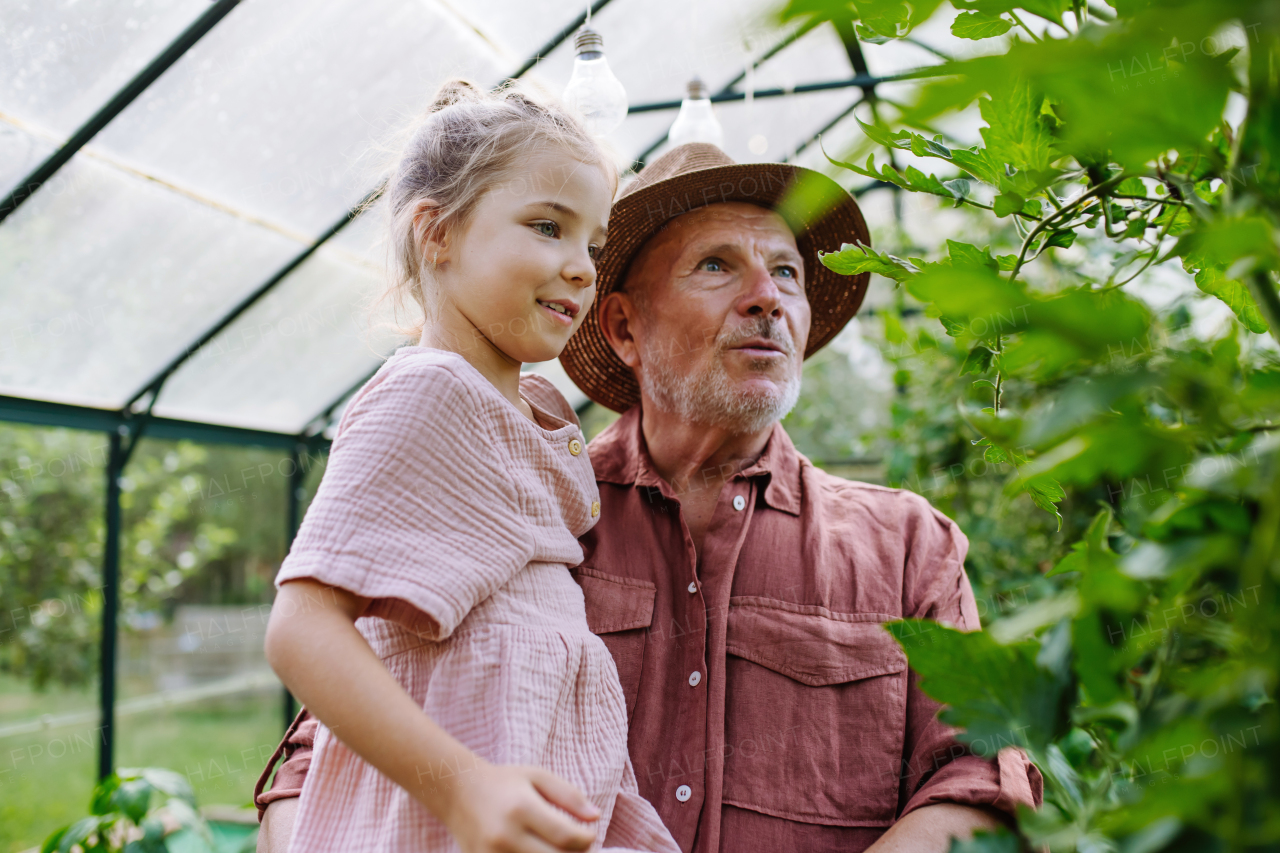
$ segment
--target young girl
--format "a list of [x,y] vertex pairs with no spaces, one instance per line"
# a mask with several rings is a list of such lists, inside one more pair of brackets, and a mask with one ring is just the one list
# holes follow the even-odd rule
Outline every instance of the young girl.
[[594,259],[603,242],[616,173],[598,144],[561,108],[539,104],[512,90],[491,96],[460,80],[444,85],[385,190],[402,290],[425,312],[420,345],[401,348],[358,393],[344,412],[323,481],[280,573],[265,649],[272,667],[321,722],[294,829],[290,851],[551,851],[611,847],[679,851],[649,803],[639,797],[627,750],[625,705],[612,657],[587,627],[583,596],[567,570],[583,558],[577,540],[600,515],[596,484],[574,411],[546,380],[519,372],[522,364],[556,358],[591,306],[595,292]]

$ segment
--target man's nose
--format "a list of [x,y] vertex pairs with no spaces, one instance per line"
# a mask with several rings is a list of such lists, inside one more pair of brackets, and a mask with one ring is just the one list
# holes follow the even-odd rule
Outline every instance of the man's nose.
[[781,292],[773,278],[766,264],[754,262],[744,269],[743,290],[738,307],[739,312],[746,316],[770,316],[781,319],[783,313]]

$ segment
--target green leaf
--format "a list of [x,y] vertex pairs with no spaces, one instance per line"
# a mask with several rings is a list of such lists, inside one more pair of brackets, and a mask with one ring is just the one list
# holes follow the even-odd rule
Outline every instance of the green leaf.
[[880,254],[869,246],[845,243],[838,252],[819,253],[819,260],[824,266],[841,275],[855,275],[871,272],[877,273],[899,282],[906,281],[915,275],[915,271],[911,269],[903,262],[886,254]]
[[910,140],[910,150],[917,156],[926,156],[949,160],[952,158],[952,151],[942,142],[941,137],[929,140],[917,134],[909,134]]
[[904,130],[892,132],[878,124],[868,124],[863,122],[855,116],[855,119],[868,137],[877,143],[887,148],[903,150],[911,150],[914,134]]
[[109,826],[113,821],[105,819],[104,815],[96,815],[81,819],[68,827],[59,840],[58,853],[70,853],[72,847],[76,845],[87,847],[87,840],[99,831],[100,827]]
[[1269,327],[1245,284],[1239,281],[1228,279],[1220,268],[1212,267],[1203,269],[1196,273],[1195,282],[1200,290],[1219,299],[1227,305],[1246,328],[1255,333],[1266,333]]
[[999,194],[994,200],[993,206],[995,215],[1000,218],[1003,218],[1018,212],[1022,211],[1026,201],[1023,197],[1013,192]]
[[996,260],[998,265],[998,269],[1002,271],[1012,271],[1015,267],[1017,263],[1017,255],[1013,254],[997,255]]
[[1026,481],[1025,489],[1037,507],[1054,515],[1058,523],[1058,531],[1061,527],[1063,518],[1057,507],[1057,503],[1064,499],[1065,493],[1061,486],[1057,481],[1050,477],[1042,475]]
[[994,186],[999,183],[1000,170],[996,166],[987,153],[985,149],[975,147],[967,149],[952,149],[950,159],[958,166],[979,180]]
[[1012,23],[1002,17],[981,12],[963,12],[956,17],[951,27],[952,34],[960,38],[978,40],[1003,35],[1011,28]]
[[992,92],[992,97],[981,99],[979,104],[982,117],[989,125],[981,130],[989,156],[997,163],[1005,163],[1019,170],[1039,171],[1048,169],[1051,159],[1051,136],[1039,112],[1044,96],[1034,95],[1027,83],[1021,82]]
[[979,374],[986,373],[989,369],[995,354],[991,349],[979,344],[970,350],[961,368],[959,375],[963,376],[972,373]]
[[1145,185],[1141,179],[1137,177],[1128,177],[1121,182],[1116,188],[1115,192],[1120,195],[1125,195],[1146,196],[1146,189]]
[[1067,248],[1073,244],[1076,238],[1076,232],[1071,230],[1053,230],[1044,244],[1046,248],[1052,247]]
[[978,755],[989,757],[1008,745],[1029,746],[1037,750],[1045,748],[1066,725],[1059,702],[1066,680],[1036,663],[1041,644],[1033,640],[1006,645],[999,644],[986,632],[963,632],[925,620],[890,622],[885,626],[906,650],[911,666],[920,677],[920,687],[932,698],[948,706],[939,716],[945,723],[965,729],[958,737]]
[[59,848],[61,840],[69,830],[69,826],[58,829],[47,837],[41,846],[40,853],[55,853]]
[[987,249],[981,249],[972,244],[955,241],[947,239],[946,243],[951,264],[956,267],[965,266],[998,270],[998,264]]
[[112,797],[112,804],[136,824],[140,824],[148,811],[151,798],[154,789],[150,782],[143,779],[135,779],[121,782]]
[[944,316],[961,328],[957,330],[982,340],[997,332],[1020,329],[1030,299],[1017,283],[1011,283],[986,267],[932,265],[906,283],[909,294],[928,304],[929,316]]

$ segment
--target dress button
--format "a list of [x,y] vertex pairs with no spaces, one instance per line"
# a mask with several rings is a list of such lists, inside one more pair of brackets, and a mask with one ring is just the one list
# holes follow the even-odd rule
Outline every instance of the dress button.
[[740,511],[744,509],[746,503],[744,498],[740,495],[733,498],[732,504],[735,510]]
[[568,444],[568,448],[571,454],[575,456],[580,455],[582,448],[581,442],[576,438],[572,438]]
[[695,687],[701,682],[701,675],[700,671],[695,670],[689,675],[688,680],[690,686]]
[[600,513],[600,501],[593,501],[591,505],[590,513],[593,518],[598,516]]
[[689,594],[694,594],[698,591],[697,582],[691,582],[687,587]]
[[687,785],[681,785],[676,790],[676,799],[681,803],[686,802],[692,797],[692,789]]

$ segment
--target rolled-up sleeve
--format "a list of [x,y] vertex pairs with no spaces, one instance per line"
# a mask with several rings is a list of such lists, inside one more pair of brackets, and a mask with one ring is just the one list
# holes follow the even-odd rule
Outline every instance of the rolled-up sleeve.
[[[899,818],[921,807],[943,803],[992,807],[1013,816],[1019,803],[1038,809],[1043,800],[1043,778],[1021,749],[1005,746],[994,759],[978,757],[955,738],[956,730],[936,718],[941,705],[920,690],[916,673],[910,673],[907,702],[907,723],[899,801]],[[924,508],[914,528],[905,574],[903,612],[907,617],[929,619],[966,631],[981,629],[974,593],[962,565],[969,545],[965,536],[952,521],[930,507]]]

